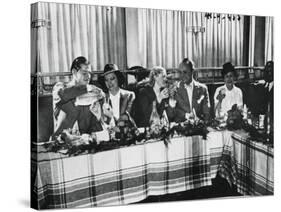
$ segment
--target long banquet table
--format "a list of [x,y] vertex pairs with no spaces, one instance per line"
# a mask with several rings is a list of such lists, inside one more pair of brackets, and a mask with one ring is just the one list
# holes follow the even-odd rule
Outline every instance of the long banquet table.
[[251,145],[246,136],[242,134],[229,131],[214,131],[209,133],[205,141],[201,136],[183,137],[173,137],[167,147],[163,141],[153,141],[140,144],[92,154],[85,154],[71,157],[58,153],[46,152],[45,148],[39,147],[32,154],[32,196],[38,209],[53,208],[86,207],[127,204],[140,201],[151,195],[160,195],[189,190],[210,185],[218,173],[231,183],[237,186],[239,193],[254,195],[273,194],[273,150],[258,144]]

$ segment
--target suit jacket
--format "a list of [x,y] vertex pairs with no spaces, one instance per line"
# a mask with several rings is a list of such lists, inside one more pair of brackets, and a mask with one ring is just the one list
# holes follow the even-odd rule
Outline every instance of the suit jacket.
[[194,80],[193,79],[194,84],[193,89],[192,100],[192,104],[191,108],[190,105],[187,91],[185,87],[183,82],[180,82],[179,87],[175,95],[176,105],[173,109],[169,107],[168,114],[169,117],[173,119],[173,121],[177,122],[181,122],[186,120],[185,115],[186,113],[190,113],[194,110],[191,109],[194,108],[197,116],[201,119],[207,121],[209,120],[210,116],[210,103],[208,90],[206,85],[200,83]]
[[[135,99],[135,95],[134,92],[123,89],[120,88],[120,104],[119,108],[120,112],[120,116],[127,113],[125,112],[127,112],[131,114],[132,110],[133,103]],[[109,98],[109,93],[106,93],[106,100],[112,107],[112,104]],[[110,120],[106,120],[107,123]]]
[[86,85],[74,85],[71,83],[65,84],[59,81],[53,88],[53,98],[54,124],[55,127],[53,136],[59,135],[64,129],[73,128],[74,124],[77,120],[80,133],[89,133],[102,130],[102,126],[98,122],[96,118],[90,111],[88,106],[75,106],[75,101],[77,97],[83,94],[87,93],[87,89]]
[[135,102],[134,109],[135,110],[134,117],[136,123],[138,127],[148,127],[150,118],[152,112],[153,102],[156,101],[156,106],[158,114],[161,116],[163,113],[168,104],[168,99],[164,99],[161,103],[158,103],[156,99],[156,95],[154,91],[152,86],[148,85],[141,89],[140,90],[138,96]]

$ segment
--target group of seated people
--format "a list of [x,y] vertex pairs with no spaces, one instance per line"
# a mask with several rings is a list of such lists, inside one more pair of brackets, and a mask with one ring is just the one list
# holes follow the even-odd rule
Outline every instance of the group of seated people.
[[[104,130],[107,126],[116,124],[120,120],[127,119],[129,115],[135,122],[138,127],[148,127],[152,110],[155,103],[159,116],[166,114],[170,122],[181,122],[195,117],[207,122],[210,118],[210,101],[207,86],[193,79],[194,63],[188,58],[183,59],[179,66],[177,73],[179,77],[171,83],[168,83],[166,70],[162,67],[158,66],[154,67],[150,70],[147,82],[138,90],[137,95],[133,92],[121,88],[121,83],[123,76],[116,64],[106,64],[102,75],[106,89],[105,91],[97,86],[90,83],[91,76],[90,63],[86,58],[81,56],[77,58],[73,61],[71,66],[72,80],[68,83],[58,82],[53,89],[53,105],[55,124],[53,136],[57,136],[65,129],[76,127],[81,134],[95,132]],[[235,104],[242,109],[243,103],[242,90],[234,85],[235,73],[234,66],[228,62],[223,65],[222,73],[225,84],[217,88],[214,97],[214,106],[216,116],[224,116],[231,107]]]

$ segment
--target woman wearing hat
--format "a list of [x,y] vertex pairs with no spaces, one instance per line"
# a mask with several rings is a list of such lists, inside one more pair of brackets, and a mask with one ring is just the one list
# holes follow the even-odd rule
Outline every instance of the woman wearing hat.
[[224,85],[217,88],[214,95],[214,103],[215,113],[216,117],[222,117],[231,109],[234,104],[237,104],[238,108],[242,108],[243,104],[243,97],[241,89],[235,86],[234,84],[234,80],[236,76],[236,73],[233,65],[229,62],[228,62],[223,65],[222,74],[222,75],[224,79]]
[[103,75],[106,88],[106,96],[105,101],[103,105],[103,112],[104,114],[107,118],[106,122],[115,124],[120,120],[126,120],[129,118],[132,108],[133,102],[135,98],[135,96],[134,92],[133,92],[120,88],[120,86],[124,80],[124,78],[120,71],[118,70],[118,66],[115,64],[106,64],[104,68],[104,73]]

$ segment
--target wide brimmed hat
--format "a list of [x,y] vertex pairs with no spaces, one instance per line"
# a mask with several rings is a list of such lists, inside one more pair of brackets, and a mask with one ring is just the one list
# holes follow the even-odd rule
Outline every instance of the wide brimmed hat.
[[115,73],[117,77],[119,86],[120,86],[125,82],[125,78],[121,72],[116,64],[106,64],[104,68],[104,73],[102,74],[98,77],[98,81],[103,89],[106,90],[105,80],[105,76],[111,73]]
[[106,64],[104,68],[104,71],[103,76],[104,76],[111,73],[115,73],[119,72],[118,75],[120,72],[120,71],[117,65],[115,64]]

